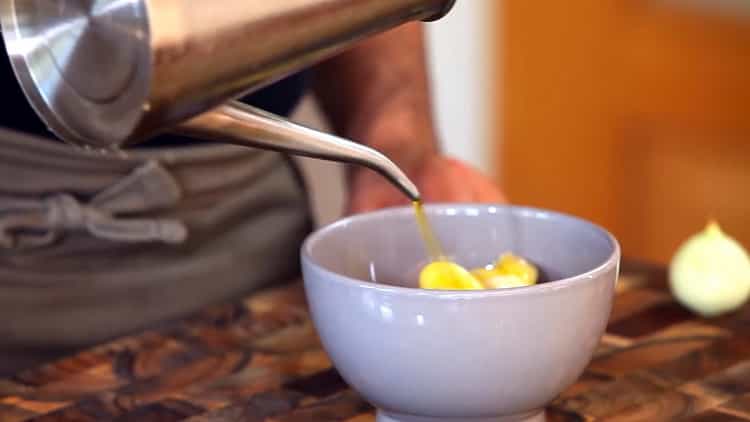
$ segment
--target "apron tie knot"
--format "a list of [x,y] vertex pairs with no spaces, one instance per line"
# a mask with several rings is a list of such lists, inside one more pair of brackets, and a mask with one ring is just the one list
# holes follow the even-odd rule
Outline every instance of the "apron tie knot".
[[141,218],[137,214],[164,208],[177,204],[182,195],[176,180],[158,163],[149,161],[86,202],[82,202],[71,194],[61,193],[39,199],[28,199],[0,195],[0,247],[17,249],[47,246],[57,241],[65,232],[84,232],[97,238],[123,242],[143,242],[158,241],[171,244],[182,243],[187,237],[187,228],[181,221],[167,218]]

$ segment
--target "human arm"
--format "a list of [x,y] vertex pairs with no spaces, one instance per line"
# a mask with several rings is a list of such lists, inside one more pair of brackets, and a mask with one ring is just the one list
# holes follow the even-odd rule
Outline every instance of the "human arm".
[[[315,70],[315,92],[335,131],[345,137],[361,142],[378,150],[388,156],[407,173],[418,186],[426,202],[502,202],[504,198],[498,188],[486,177],[470,166],[442,154],[432,117],[422,23],[407,24],[362,42],[355,47],[317,66]],[[408,199],[381,176],[363,167],[353,167],[350,171],[348,212],[359,212],[407,203]]]

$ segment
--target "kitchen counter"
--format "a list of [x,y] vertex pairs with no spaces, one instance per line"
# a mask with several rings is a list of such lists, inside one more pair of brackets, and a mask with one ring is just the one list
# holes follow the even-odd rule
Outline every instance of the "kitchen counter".
[[[182,321],[96,347],[69,358],[0,381],[0,421],[204,421],[254,421],[298,422],[335,421],[361,422],[374,420],[372,408],[342,381],[321,348],[307,311],[300,281],[256,293],[238,303],[214,307]],[[676,304],[667,290],[664,268],[624,261],[617,296],[607,332],[586,372],[547,409],[548,421],[613,420],[653,421],[686,418],[692,421],[750,421],[750,306],[724,317],[705,321]]]

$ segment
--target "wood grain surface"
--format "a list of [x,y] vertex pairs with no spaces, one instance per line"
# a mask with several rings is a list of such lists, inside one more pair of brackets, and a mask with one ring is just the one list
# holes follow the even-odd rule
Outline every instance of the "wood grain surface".
[[[373,422],[372,407],[344,384],[321,347],[306,309],[301,283],[293,283],[253,295],[242,302],[215,307],[178,323],[93,348],[75,356],[0,381],[0,422],[31,421],[172,421],[213,422],[223,421],[308,422],[326,421]],[[547,409],[547,421],[750,421],[750,306],[726,317],[706,321],[686,311],[671,299],[662,268],[625,263],[608,329],[589,367],[576,383],[558,397]]]

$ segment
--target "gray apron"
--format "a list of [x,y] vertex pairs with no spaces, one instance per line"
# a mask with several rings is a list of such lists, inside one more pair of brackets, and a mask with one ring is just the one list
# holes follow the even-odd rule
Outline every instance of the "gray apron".
[[212,303],[236,299],[261,286],[295,277],[299,271],[299,245],[312,227],[307,198],[297,171],[286,157],[276,153],[233,146],[200,145],[170,149],[142,149],[119,156],[103,155],[0,129],[0,373],[9,373],[52,357],[189,314]]

